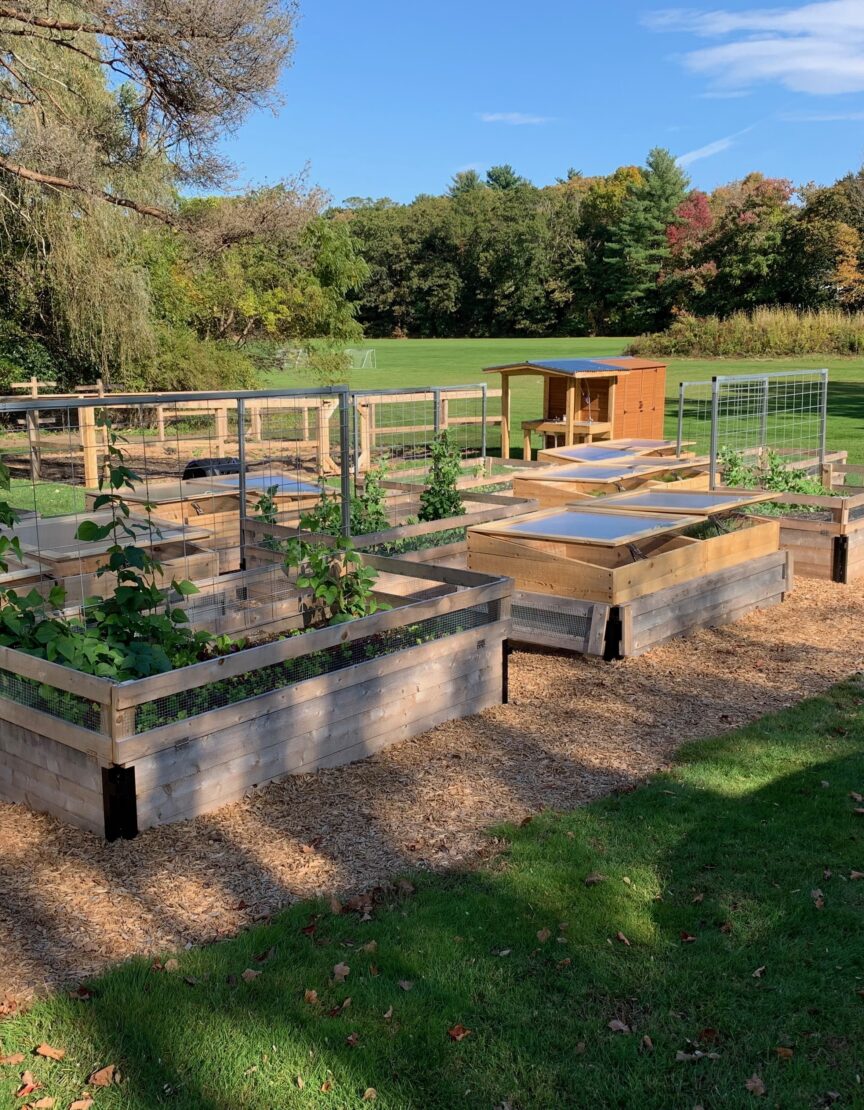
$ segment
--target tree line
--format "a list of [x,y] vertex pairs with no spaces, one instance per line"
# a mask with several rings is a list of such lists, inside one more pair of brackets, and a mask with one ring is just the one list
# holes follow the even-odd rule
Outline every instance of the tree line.
[[408,204],[354,197],[329,214],[336,223],[345,223],[370,273],[357,297],[358,318],[370,336],[457,336],[630,335],[662,329],[684,314],[725,316],[763,306],[855,310],[864,306],[864,171],[853,172],[828,187],[809,185],[796,189],[790,181],[755,173],[707,193],[691,187],[686,174],[666,149],[652,149],[644,166],[624,166],[605,176],[587,177],[572,169],[552,186],[536,187],[507,165],[492,168],[483,179],[474,170],[457,174],[444,196],[421,195]]

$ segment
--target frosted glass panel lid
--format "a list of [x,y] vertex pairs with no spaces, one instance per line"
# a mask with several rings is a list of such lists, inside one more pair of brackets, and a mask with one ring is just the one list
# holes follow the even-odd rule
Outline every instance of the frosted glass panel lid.
[[681,491],[657,489],[622,494],[600,499],[591,506],[597,510],[678,513],[691,513],[705,516],[730,511],[771,499],[775,494],[761,492],[747,493],[720,493],[704,491]]
[[611,482],[641,474],[657,473],[669,469],[659,461],[648,463],[641,457],[625,455],[613,462],[605,463],[575,463],[571,465],[556,466],[547,470],[537,470],[519,475],[537,480],[561,481]]
[[[301,480],[295,477],[277,474],[251,474],[246,476],[246,490],[262,492],[274,487],[279,494],[291,494],[291,493],[320,495],[322,491],[319,484]],[[239,489],[240,478],[237,474],[214,479],[214,485],[235,490]]]
[[613,546],[634,542],[680,529],[700,521],[701,517],[617,512],[599,512],[575,509],[536,514],[495,528],[500,534],[515,535],[528,538]]

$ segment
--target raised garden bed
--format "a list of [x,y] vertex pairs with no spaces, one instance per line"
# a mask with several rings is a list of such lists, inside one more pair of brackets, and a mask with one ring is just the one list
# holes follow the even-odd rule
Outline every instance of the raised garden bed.
[[777,513],[768,518],[779,522],[781,547],[793,554],[797,574],[848,584],[864,576],[864,493],[825,495],[807,495],[795,493],[775,494],[772,501]]
[[0,648],[0,798],[44,811],[110,839],[133,836],[140,829],[205,813],[281,776],[351,762],[450,719],[465,716],[502,701],[506,685],[504,643],[509,633],[510,582],[506,579],[366,555],[365,561],[380,571],[379,583],[395,607],[348,623],[310,630],[152,677],[122,683],[95,677],[6,648]]
[[[507,519],[537,509],[537,501],[501,493],[488,493],[484,491],[460,491],[466,510],[464,514],[434,521],[416,521],[420,506],[418,491],[400,492],[388,490],[387,509],[394,526],[378,532],[352,536],[352,542],[358,550],[376,554],[406,558],[434,559],[446,554],[453,544],[464,543],[469,527],[490,521]],[[266,565],[279,558],[280,543],[298,536],[296,525],[281,518],[279,525],[270,524],[258,519],[248,518],[244,530],[247,567]],[[334,537],[316,533],[311,539],[332,544]]]
[[[568,514],[549,509],[521,519],[513,529],[494,523],[469,530],[466,558],[471,569],[512,576],[516,584],[513,600],[513,640],[543,647],[576,651],[612,658],[636,655],[667,639],[704,626],[729,622],[752,610],[779,603],[792,588],[791,560],[786,552],[779,552],[779,523],[742,518],[731,531],[725,523],[694,525],[694,518],[650,514],[640,518],[631,514],[582,509]],[[622,517],[619,526],[590,527],[591,521],[580,520],[578,529],[560,521],[568,515],[578,518]]]
[[578,463],[517,472],[513,477],[513,495],[534,499],[543,507],[556,507],[602,495],[643,488],[654,483],[673,484],[680,489],[708,489],[708,477],[696,461],[639,458],[631,456],[614,462]]

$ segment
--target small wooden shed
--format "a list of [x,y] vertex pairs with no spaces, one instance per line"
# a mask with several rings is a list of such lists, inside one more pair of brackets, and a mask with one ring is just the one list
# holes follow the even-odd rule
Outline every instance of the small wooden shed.
[[509,459],[512,428],[510,380],[515,376],[540,375],[543,379],[543,413],[541,418],[523,421],[524,458],[530,458],[532,433],[540,434],[545,448],[603,439],[630,437],[658,439],[663,438],[666,373],[666,365],[655,361],[623,356],[591,359],[586,358],[535,360],[486,368],[485,372],[501,374],[502,385],[501,410],[501,456]]

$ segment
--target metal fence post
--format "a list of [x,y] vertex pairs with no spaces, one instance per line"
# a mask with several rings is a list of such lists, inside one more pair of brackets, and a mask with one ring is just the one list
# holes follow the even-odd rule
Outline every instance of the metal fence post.
[[762,381],[762,408],[760,426],[759,457],[761,458],[764,451],[767,446],[768,438],[768,416],[770,393],[770,381],[766,374]]
[[828,378],[829,372],[827,368],[820,371],[821,387],[820,422],[819,447],[820,476],[825,465],[827,422],[828,388]]
[[351,517],[351,474],[350,451],[350,416],[349,412],[350,396],[347,388],[343,387],[339,392],[340,467],[341,489],[341,501],[342,535],[346,538],[350,537],[351,533],[350,521]]
[[434,414],[433,418],[434,434],[437,438],[440,432],[440,419],[441,413],[440,409],[441,397],[441,390],[437,388],[432,389],[433,396]]
[[246,492],[246,454],[245,431],[245,399],[240,396],[237,400],[238,444],[239,476],[238,486],[239,490],[240,557],[240,569],[246,571],[246,548],[245,531],[247,515]]
[[481,458],[485,459],[487,455],[487,386],[483,382],[481,396]]
[[677,432],[677,443],[676,456],[680,457],[682,453],[683,435],[683,424],[685,396],[685,382],[679,382],[678,407]]
[[710,444],[709,457],[709,489],[714,490],[716,486],[718,439],[719,393],[719,385],[718,376],[713,376],[712,381],[711,410]]

